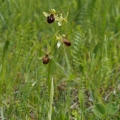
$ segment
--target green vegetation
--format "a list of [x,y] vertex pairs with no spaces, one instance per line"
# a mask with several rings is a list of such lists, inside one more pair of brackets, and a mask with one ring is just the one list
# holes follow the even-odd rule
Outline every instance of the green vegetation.
[[[120,0],[58,0],[60,1],[52,0],[0,0],[0,73],[0,119],[5,120],[101,120],[120,120],[120,44]],[[57,22],[50,24],[47,23],[47,19],[44,17],[43,12],[49,12],[49,9],[54,9],[61,12],[65,17],[68,11],[69,13],[67,18],[68,22],[61,27],[58,27]],[[55,33],[59,29],[59,34],[64,34],[68,35],[67,39],[71,42],[71,46],[66,46],[62,43],[59,49],[55,45],[57,42]],[[52,57],[48,64],[43,64],[41,58],[46,54],[41,50],[47,48],[49,45],[51,49],[55,51],[50,54]]]

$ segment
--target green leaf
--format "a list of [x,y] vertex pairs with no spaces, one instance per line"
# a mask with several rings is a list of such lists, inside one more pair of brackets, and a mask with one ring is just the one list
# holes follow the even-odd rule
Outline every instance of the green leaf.
[[106,110],[109,115],[113,115],[117,112],[119,108],[119,104],[115,102],[111,102],[113,103],[108,103],[106,106]]
[[6,41],[3,49],[3,53],[6,54],[4,53],[8,50],[9,42],[10,41]]
[[101,118],[105,113],[105,109],[104,105],[103,105],[100,103],[96,104],[95,104],[92,109],[93,112],[96,116]]
[[8,41],[6,41],[4,46],[3,49],[3,55],[2,59],[4,60],[5,55],[8,49],[10,42]]

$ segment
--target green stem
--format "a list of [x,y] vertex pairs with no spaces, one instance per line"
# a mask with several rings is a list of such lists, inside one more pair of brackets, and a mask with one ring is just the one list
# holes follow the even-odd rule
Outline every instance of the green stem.
[[47,120],[51,120],[52,114],[52,107],[54,94],[54,88],[53,79],[52,77],[50,87],[49,100],[49,105],[48,116]]

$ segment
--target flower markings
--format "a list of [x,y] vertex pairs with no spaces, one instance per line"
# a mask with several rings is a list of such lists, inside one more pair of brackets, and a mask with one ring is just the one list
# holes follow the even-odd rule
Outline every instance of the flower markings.
[[50,14],[47,18],[47,22],[50,24],[54,22],[55,21],[54,14]]

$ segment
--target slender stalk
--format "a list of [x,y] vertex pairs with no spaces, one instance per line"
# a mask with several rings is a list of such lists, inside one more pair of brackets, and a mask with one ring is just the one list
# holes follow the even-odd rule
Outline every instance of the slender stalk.
[[52,77],[50,88],[49,101],[49,107],[47,120],[51,120],[52,114],[52,107],[54,94],[54,88],[53,79]]

